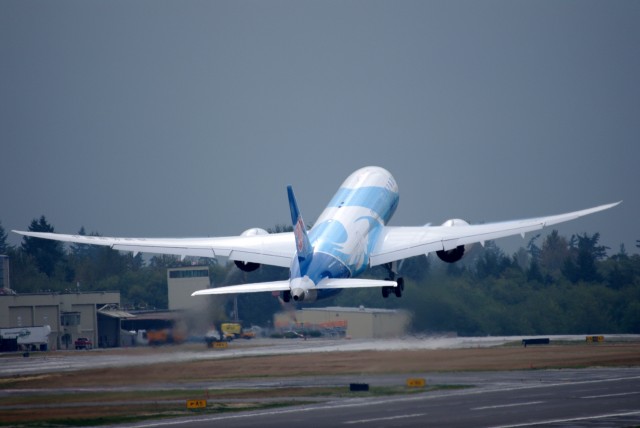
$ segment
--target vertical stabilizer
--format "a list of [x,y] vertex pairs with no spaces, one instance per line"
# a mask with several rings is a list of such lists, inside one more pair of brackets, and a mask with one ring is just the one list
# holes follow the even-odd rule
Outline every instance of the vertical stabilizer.
[[302,275],[306,274],[306,268],[313,254],[313,250],[308,237],[306,227],[299,211],[292,187],[288,185],[287,189],[292,221],[296,243],[296,249]]

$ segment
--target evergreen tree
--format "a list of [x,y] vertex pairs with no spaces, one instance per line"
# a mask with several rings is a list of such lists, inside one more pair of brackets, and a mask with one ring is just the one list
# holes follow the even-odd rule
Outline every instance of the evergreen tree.
[[536,234],[535,236],[530,239],[527,245],[527,249],[533,260],[538,260],[540,256],[541,251],[539,247],[535,244],[535,241],[542,235],[540,234]]
[[603,280],[597,269],[596,262],[606,257],[606,253],[607,247],[598,245],[600,234],[596,233],[591,236],[585,234],[576,236],[577,246],[572,250],[573,256],[565,264],[564,273],[567,278],[574,283],[579,281],[592,282],[598,282]]
[[4,228],[3,227],[1,221],[0,224],[0,255],[6,255],[12,248],[7,242],[7,235]]
[[543,283],[545,282],[542,274],[540,268],[539,264],[537,261],[533,260],[530,264],[529,268],[527,271],[527,280],[530,282],[534,282]]
[[[72,257],[80,259],[86,257],[90,252],[92,246],[87,244],[74,243],[70,245]],[[84,226],[81,226],[80,230],[78,231],[78,235],[83,236],[87,236]]]
[[[64,260],[64,248],[62,243],[58,241],[29,237],[25,236],[21,246],[22,250],[29,256],[33,258],[39,270],[51,278],[56,270],[56,266]],[[39,220],[33,218],[28,230],[34,232],[54,232],[53,226],[48,223],[44,215],[42,215]]]
[[559,235],[558,230],[554,230],[545,238],[540,255],[540,266],[542,270],[554,277],[560,276],[560,272],[569,256],[570,256],[569,247],[565,238]]
[[476,273],[479,278],[486,278],[490,276],[499,277],[511,264],[509,259],[505,256],[503,251],[496,245],[494,241],[487,241],[481,254],[476,261]]

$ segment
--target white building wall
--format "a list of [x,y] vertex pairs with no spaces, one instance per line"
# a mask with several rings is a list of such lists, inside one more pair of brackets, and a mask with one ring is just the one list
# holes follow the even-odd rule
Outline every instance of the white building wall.
[[[206,307],[208,300],[204,296],[192,297],[191,294],[196,291],[211,287],[208,272],[208,267],[201,267],[192,267],[169,269],[167,271],[168,297],[168,310],[201,310]],[[196,276],[188,276],[192,273],[196,273]]]

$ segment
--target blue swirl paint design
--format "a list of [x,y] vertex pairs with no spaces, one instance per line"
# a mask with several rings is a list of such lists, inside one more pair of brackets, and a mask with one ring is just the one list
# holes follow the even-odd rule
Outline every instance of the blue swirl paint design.
[[375,187],[364,187],[356,189],[340,188],[331,201],[329,205],[331,207],[356,206],[370,209],[376,213],[385,223],[391,218],[397,207],[399,199],[398,193],[392,191],[382,187]]

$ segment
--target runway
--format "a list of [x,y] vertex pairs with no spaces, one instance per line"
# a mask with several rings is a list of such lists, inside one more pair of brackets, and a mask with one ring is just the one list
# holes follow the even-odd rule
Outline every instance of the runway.
[[[356,427],[422,427],[426,426],[449,427],[474,427],[501,428],[526,426],[583,427],[635,426],[640,424],[640,368],[618,369],[551,370],[473,373],[425,374],[431,383],[458,385],[477,385],[468,389],[436,391],[400,397],[356,398],[273,410],[148,422],[120,427],[208,427],[217,424],[227,427],[283,427],[294,426],[317,427],[333,426]],[[389,381],[385,376],[366,379],[372,383]]]
[[[295,426],[316,427],[333,426],[356,427],[421,427],[426,426],[453,427],[586,426],[640,426],[640,366],[623,368],[537,369],[498,371],[475,371],[478,361],[474,360],[460,371],[427,371],[421,360],[419,372],[411,372],[411,377],[423,377],[434,390],[404,395],[323,397],[291,397],[272,399],[268,396],[248,401],[267,403],[290,401],[291,406],[267,410],[195,415],[170,419],[154,419],[117,427],[208,427],[214,425],[229,427],[282,427]],[[281,360],[278,355],[317,354],[315,361],[327,361],[328,355],[342,352],[395,351],[464,348],[483,348],[519,341],[520,337],[501,338],[414,338],[391,340],[338,341],[334,340],[290,340],[239,342],[225,352],[215,352],[196,345],[177,347],[127,349],[106,351],[100,350],[35,354],[28,358],[4,355],[0,365],[0,379],[18,375],[26,377],[112,367],[131,367],[170,363],[178,365],[192,361],[212,360],[262,356]],[[245,376],[207,380],[197,376],[176,384],[156,377],[151,383],[126,385],[116,384],[61,388],[57,385],[26,389],[0,388],[0,398],[21,395],[81,394],[85,392],[158,391],[178,388],[195,391],[257,390],[268,391],[286,388],[325,387],[347,387],[350,382],[366,383],[374,387],[391,387],[405,384],[408,375],[390,369],[370,374],[364,371],[353,374],[324,374],[300,376],[274,375],[257,377]],[[43,411],[56,402],[48,402],[28,406],[35,411]],[[554,341],[584,340],[584,336],[552,337]],[[235,402],[223,394],[211,394],[221,402]],[[638,342],[638,336],[625,336],[616,340]],[[463,352],[468,356],[478,357],[477,353]]]

